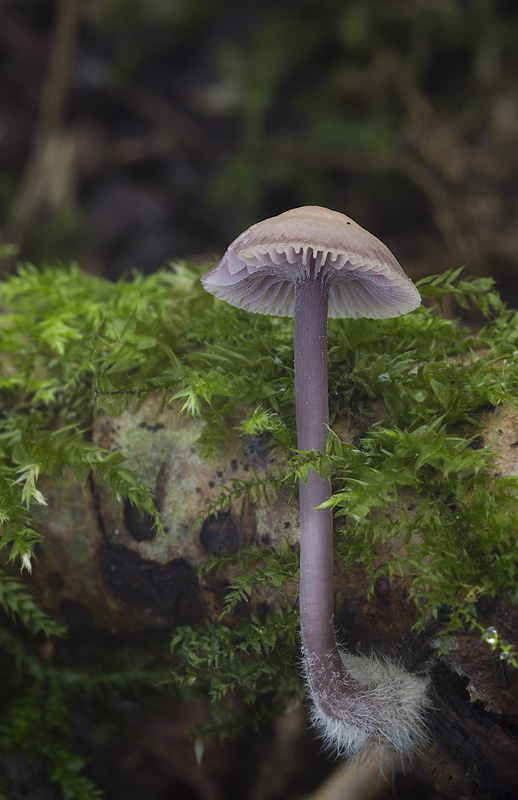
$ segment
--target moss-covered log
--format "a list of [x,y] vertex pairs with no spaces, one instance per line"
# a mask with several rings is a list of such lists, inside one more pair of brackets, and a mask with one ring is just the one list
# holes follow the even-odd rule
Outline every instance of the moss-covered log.
[[[35,633],[53,636],[64,632],[34,604],[34,596],[69,629],[69,639],[45,649],[6,620],[1,621],[4,717],[0,721],[0,745],[9,751],[48,753],[48,770],[64,787],[79,786],[64,731],[75,708],[90,708],[91,695],[116,686],[119,698],[138,684],[144,694],[165,677],[180,696],[210,696],[214,719],[201,732],[235,733],[281,712],[302,698],[296,601],[298,521],[296,483],[310,466],[334,477],[336,616],[342,641],[352,650],[375,650],[399,659],[409,670],[429,672],[433,690],[429,720],[432,742],[422,761],[436,785],[458,797],[511,797],[518,760],[516,728],[518,626],[516,616],[517,417],[513,405],[518,387],[518,322],[486,282],[462,280],[452,273],[420,284],[428,305],[405,319],[330,321],[331,436],[325,457],[295,451],[291,324],[262,317],[251,322],[235,309],[224,309],[200,290],[193,270],[180,268],[115,286],[75,271],[27,268],[0,288],[3,335],[0,432],[3,541],[24,578],[2,577],[0,602],[9,616]],[[487,320],[478,332],[443,317],[434,303],[447,295],[476,306]]]
[[[31,587],[46,608],[57,614],[76,636],[145,637],[145,642],[181,626],[217,620],[224,607],[225,590],[239,571],[235,564],[199,577],[199,570],[213,556],[233,556],[255,547],[273,549],[296,547],[298,535],[298,506],[285,497],[260,497],[250,503],[243,497],[218,512],[203,515],[224,492],[252,478],[261,482],[272,469],[276,458],[266,436],[231,438],[215,460],[201,458],[198,442],[203,422],[180,415],[178,405],[171,404],[160,414],[161,396],[151,395],[137,411],[129,410],[115,420],[102,412],[94,425],[94,440],[106,449],[121,452],[137,474],[153,491],[166,533],[158,536],[151,519],[126,502],[121,502],[92,478],[81,491],[71,477],[47,488],[48,508],[42,525],[47,547],[40,553]],[[398,535],[377,546],[369,555],[369,571],[362,562],[348,566],[336,559],[336,607],[341,636],[349,648],[368,652],[371,648],[399,659],[411,670],[426,670],[432,676],[431,745],[422,758],[425,770],[438,789],[453,796],[510,796],[518,780],[518,740],[515,729],[518,701],[518,671],[491,648],[491,632],[518,648],[518,614],[503,597],[480,601],[476,607],[478,623],[488,632],[484,642],[478,630],[459,630],[449,635],[446,649],[437,654],[437,637],[443,627],[441,617],[426,616],[420,635],[413,630],[418,617],[415,600],[408,596],[412,583],[410,575],[378,576],[370,592],[368,572],[406,554],[406,545]],[[494,470],[501,477],[518,473],[518,412],[508,405],[480,415],[477,446],[495,449]],[[296,586],[291,584],[285,597],[268,584],[252,592],[247,609],[242,604],[221,624],[233,624],[252,613],[264,618],[276,603],[294,603]],[[398,502],[418,518],[421,499],[418,493],[403,492]],[[337,420],[336,429],[353,441],[360,430]],[[456,591],[471,591],[476,604],[477,587],[458,586]]]

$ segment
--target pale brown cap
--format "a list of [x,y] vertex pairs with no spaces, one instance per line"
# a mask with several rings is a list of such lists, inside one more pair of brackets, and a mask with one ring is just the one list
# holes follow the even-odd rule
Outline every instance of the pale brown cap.
[[232,305],[257,313],[290,316],[294,315],[294,284],[308,277],[310,263],[314,260],[314,270],[325,277],[329,285],[329,317],[395,318],[417,308],[421,301],[419,293],[388,248],[378,239],[345,215],[322,207],[308,206],[290,210],[253,225],[231,243],[221,261],[204,275],[201,282],[207,291]]

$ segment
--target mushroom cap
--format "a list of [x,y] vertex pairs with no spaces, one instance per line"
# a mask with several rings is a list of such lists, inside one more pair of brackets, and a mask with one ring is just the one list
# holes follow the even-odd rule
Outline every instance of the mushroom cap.
[[207,291],[232,305],[258,313],[293,317],[295,304],[295,283],[316,276],[324,278],[329,286],[328,314],[332,317],[351,317],[386,318],[399,316],[417,308],[421,301],[419,293],[388,248],[378,239],[344,214],[316,206],[307,206],[293,209],[253,225],[232,242],[221,260],[202,277],[202,284]]

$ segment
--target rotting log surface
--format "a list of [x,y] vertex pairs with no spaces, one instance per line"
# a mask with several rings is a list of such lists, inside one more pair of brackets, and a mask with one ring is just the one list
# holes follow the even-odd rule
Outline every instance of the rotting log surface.
[[[178,414],[178,408],[169,406],[158,416],[159,398],[151,396],[136,414],[126,413],[116,421],[101,413],[94,429],[94,439],[108,449],[118,449],[128,460],[128,465],[153,489],[166,531],[166,537],[155,536],[151,523],[128,504],[118,504],[104,487],[91,480],[83,493],[71,479],[47,487],[48,510],[42,527],[47,543],[38,560],[31,585],[46,608],[54,610],[75,633],[139,639],[141,634],[172,631],[178,625],[197,623],[219,615],[224,594],[222,581],[212,572],[200,582],[196,568],[212,553],[233,553],[250,544],[277,546],[284,540],[294,545],[298,538],[298,504],[283,500],[245,505],[240,501],[225,512],[210,516],[197,530],[191,531],[191,523],[233,478],[246,479],[252,469],[260,475],[273,465],[273,457],[263,438],[249,439],[231,436],[216,462],[201,460],[196,444],[202,423]],[[335,563],[336,616],[342,641],[349,647],[395,654],[410,669],[427,669],[432,677],[431,745],[421,760],[424,771],[439,791],[456,798],[512,798],[518,796],[518,674],[494,656],[476,631],[457,634],[448,657],[437,658],[433,648],[439,622],[433,621],[419,638],[411,631],[416,615],[403,578],[378,579],[373,597],[367,599],[365,574],[357,565],[345,571]],[[494,466],[502,475],[518,475],[518,413],[502,407],[484,419],[483,441],[501,453]],[[479,605],[479,618],[483,625],[504,631],[508,641],[518,646],[518,613],[500,600]],[[268,603],[268,595],[252,598],[252,604]]]

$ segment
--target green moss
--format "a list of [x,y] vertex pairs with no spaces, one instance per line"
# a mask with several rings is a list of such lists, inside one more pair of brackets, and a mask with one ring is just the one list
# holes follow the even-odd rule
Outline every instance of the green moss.
[[[444,619],[442,641],[461,626],[478,627],[490,646],[515,664],[516,657],[500,631],[486,632],[477,617],[477,601],[498,597],[515,604],[518,549],[515,532],[517,496],[515,479],[495,476],[490,449],[477,447],[481,411],[515,402],[518,385],[518,316],[506,309],[489,280],[460,279],[459,270],[420,282],[421,294],[437,302],[396,320],[331,320],[329,337],[331,415],[334,420],[349,416],[363,420],[362,432],[352,444],[332,433],[325,457],[295,452],[292,321],[247,314],[217,301],[201,289],[198,272],[182,262],[148,277],[137,275],[114,284],[80,272],[77,268],[24,266],[0,286],[0,390],[4,411],[0,419],[0,520],[5,529],[0,544],[27,567],[41,538],[33,511],[46,500],[40,489],[43,474],[58,479],[68,466],[82,485],[92,470],[108,484],[116,497],[127,497],[161,525],[150,490],[139,481],[117,453],[106,451],[91,442],[89,432],[98,408],[117,414],[156,391],[183,401],[183,412],[200,415],[205,422],[202,444],[206,455],[215,453],[226,435],[226,418],[243,418],[239,428],[246,434],[267,433],[285,465],[265,477],[235,482],[206,514],[244,496],[250,498],[295,490],[310,465],[333,477],[337,549],[347,564],[363,562],[372,585],[381,571],[408,575],[419,613],[417,627],[422,628],[426,611]],[[297,611],[282,599],[282,588],[297,581],[297,556],[288,547],[277,551],[255,551],[234,556],[230,567],[241,566],[239,578],[230,585],[224,618],[217,623],[176,631],[173,644],[174,673],[168,678],[180,691],[208,692],[214,703],[214,727],[223,736],[238,724],[225,698],[238,686],[257,723],[278,710],[301,688],[295,666],[298,656]],[[51,677],[31,665],[34,657],[8,626],[0,630],[5,660],[22,658],[26,681],[16,700],[6,695],[1,741],[18,747],[17,719],[26,719],[27,730],[42,724],[40,696],[51,679],[62,687],[66,676],[58,667]],[[34,632],[61,633],[12,579],[2,576],[0,600],[8,614]],[[485,326],[476,332],[442,316],[438,305],[449,294],[463,307],[477,307],[485,318]],[[275,608],[251,611],[250,599],[265,581],[280,591]],[[381,568],[374,568],[376,545],[396,535],[405,548]],[[64,719],[81,691],[57,695]],[[49,756],[49,775],[60,771]],[[419,498],[414,510],[408,510],[409,498]],[[88,797],[72,788],[66,796]]]

